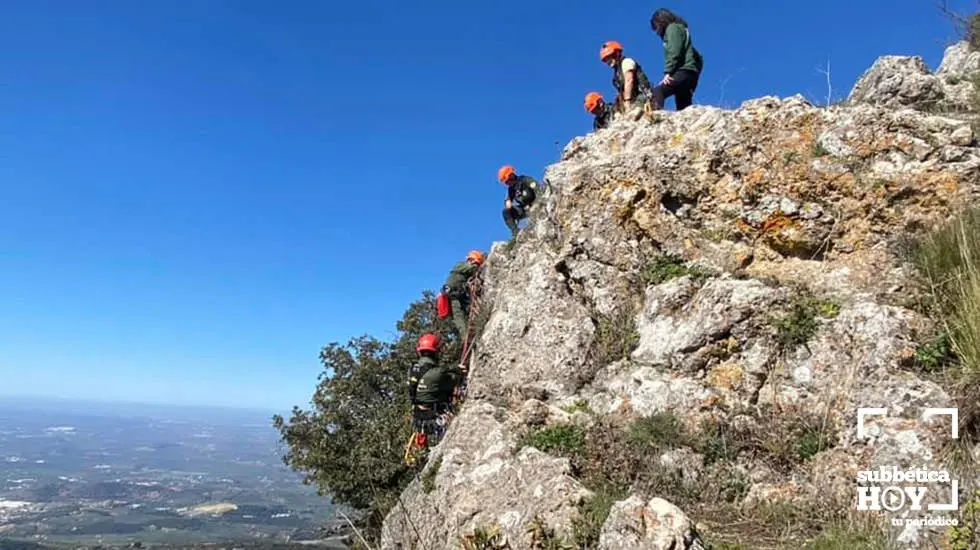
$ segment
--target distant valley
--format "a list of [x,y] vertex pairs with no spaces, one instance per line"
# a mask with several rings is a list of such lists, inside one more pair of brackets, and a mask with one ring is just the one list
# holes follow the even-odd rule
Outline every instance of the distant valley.
[[185,548],[207,543],[231,544],[227,548],[277,544],[306,548],[312,544],[343,549],[335,537],[340,528],[329,500],[302,484],[300,477],[283,466],[277,436],[269,421],[271,413],[148,406],[0,400],[0,548],[160,547]]

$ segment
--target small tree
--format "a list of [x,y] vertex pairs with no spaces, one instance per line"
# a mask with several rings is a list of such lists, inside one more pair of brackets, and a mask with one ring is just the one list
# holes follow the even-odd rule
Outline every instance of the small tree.
[[410,434],[410,409],[405,386],[408,367],[417,359],[415,349],[418,338],[426,332],[440,333],[444,337],[443,360],[449,362],[457,360],[459,352],[458,338],[452,331],[452,323],[435,318],[435,296],[427,290],[420,300],[411,304],[397,325],[398,334],[394,342],[388,343],[370,336],[354,338],[345,344],[331,343],[320,351],[320,360],[324,367],[312,398],[310,411],[295,406],[289,421],[278,415],[272,420],[289,449],[283,460],[294,470],[306,473],[305,483],[316,485],[321,494],[328,495],[338,504],[346,505],[366,513],[365,523],[368,533],[376,535],[384,517],[397,501],[398,496],[412,478],[412,472],[403,464],[403,446]]

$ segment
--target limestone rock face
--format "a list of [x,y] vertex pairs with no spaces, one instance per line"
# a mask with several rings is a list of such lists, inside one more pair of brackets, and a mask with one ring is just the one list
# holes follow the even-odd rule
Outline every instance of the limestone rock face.
[[[439,464],[429,483],[413,482],[385,522],[383,548],[457,548],[460,538],[483,526],[498,525],[513,548],[530,548],[528,524],[542,521],[559,536],[569,536],[581,502],[591,496],[569,461],[517,443],[534,426],[565,423],[588,425],[592,415],[630,415],[643,418],[669,411],[693,428],[707,421],[752,427],[768,418],[816,414],[835,431],[832,444],[788,475],[749,454],[735,458],[732,467],[747,481],[741,502],[854,499],[857,471],[885,467],[937,467],[949,427],[940,419],[922,419],[922,408],[954,406],[947,392],[912,369],[917,347],[935,334],[935,323],[913,308],[919,290],[902,250],[908,238],[925,234],[980,197],[980,155],[970,116],[961,111],[969,72],[980,66],[980,55],[958,44],[949,49],[939,71],[932,75],[919,58],[882,57],[859,81],[846,104],[822,109],[800,97],[756,99],[730,111],[697,105],[681,112],[659,112],[641,121],[617,121],[609,128],[571,141],[545,175],[548,186],[533,209],[529,227],[511,244],[496,243],[488,259],[484,299],[486,322],[472,358],[468,399],[421,477]],[[601,548],[702,548],[689,518],[661,495],[632,492],[632,497],[616,504],[601,531]],[[649,458],[691,482],[709,473],[702,456],[686,448]],[[869,422],[867,438],[856,437],[857,408],[879,408],[889,412]],[[925,528],[902,535],[912,548],[931,548],[937,534]],[[567,404],[586,402],[590,413],[569,412]]]
[[703,546],[694,528],[693,522],[677,507],[663,499],[655,498],[647,502],[635,496],[627,500],[615,503],[602,529],[599,544],[599,550],[703,550]]
[[930,72],[921,57],[888,56],[880,58],[859,80],[850,93],[848,101],[884,106],[955,110],[967,110],[973,100],[974,79],[980,67],[980,52],[972,51],[966,41],[948,47],[938,71],[934,74]]

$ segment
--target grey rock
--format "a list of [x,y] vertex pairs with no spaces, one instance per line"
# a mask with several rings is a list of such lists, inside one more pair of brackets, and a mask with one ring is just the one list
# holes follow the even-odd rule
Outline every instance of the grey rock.
[[678,508],[666,500],[655,498],[647,502],[635,495],[626,500],[615,502],[601,531],[599,545],[600,550],[703,550],[703,545],[695,529],[693,522]]

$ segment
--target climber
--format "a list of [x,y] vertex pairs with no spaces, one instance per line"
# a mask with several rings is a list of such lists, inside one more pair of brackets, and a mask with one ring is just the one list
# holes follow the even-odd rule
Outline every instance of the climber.
[[607,127],[611,121],[612,117],[612,110],[604,100],[601,94],[593,91],[586,95],[584,104],[586,111],[594,115],[593,132]]
[[538,185],[535,179],[525,175],[517,175],[515,169],[508,165],[500,168],[498,172],[498,180],[508,186],[508,192],[503,213],[504,221],[512,233],[512,237],[516,237],[518,230],[517,222],[528,215],[528,210],[536,199],[536,190]]
[[640,66],[634,59],[624,56],[622,45],[616,41],[607,41],[601,46],[600,55],[602,62],[610,66],[613,70],[613,84],[617,92],[615,107],[622,112],[628,112],[640,108],[645,108],[649,103],[652,93],[650,82]]
[[484,261],[484,253],[474,250],[467,254],[466,261],[457,263],[451,270],[442,289],[442,294],[447,297],[451,306],[451,314],[460,339],[466,338],[469,308],[471,301],[469,282],[478,272]]
[[650,21],[651,29],[660,37],[664,44],[664,76],[658,85],[653,88],[651,103],[653,110],[663,110],[666,98],[674,95],[676,110],[680,111],[691,105],[703,66],[703,57],[693,45],[690,30],[685,20],[667,9],[661,8],[654,12]]
[[456,385],[466,373],[462,366],[447,367],[439,362],[441,340],[436,334],[425,334],[418,339],[417,348],[419,359],[410,369],[408,380],[408,394],[413,407],[413,431],[425,435],[426,439],[440,436],[443,423],[440,422],[440,418],[451,412],[451,402]]

